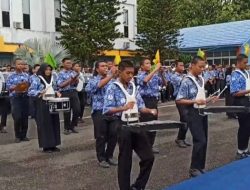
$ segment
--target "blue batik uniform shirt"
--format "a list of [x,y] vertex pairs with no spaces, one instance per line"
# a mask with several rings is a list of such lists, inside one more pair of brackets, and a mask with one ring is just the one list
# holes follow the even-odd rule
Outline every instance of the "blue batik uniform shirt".
[[114,80],[109,81],[109,83],[104,86],[105,87],[99,88],[98,86],[100,82],[103,78],[102,76],[98,75],[90,79],[88,83],[85,88],[85,90],[92,99],[92,111],[101,111],[103,110],[104,100],[105,92],[107,88],[113,81]]
[[174,90],[173,96],[176,97],[178,93],[181,83],[181,80],[182,82],[184,75],[185,77],[185,74],[181,74],[181,73],[176,72],[171,76],[170,81],[173,86]]
[[[15,72],[13,73],[7,78],[6,85],[7,90],[11,90],[9,89],[12,88],[12,87],[24,82],[30,83],[29,82],[29,75],[27,73],[23,72],[19,73]],[[12,97],[16,95],[15,91],[13,91],[9,93],[9,96]]]
[[[182,80],[181,85],[178,92],[176,100],[186,99],[193,100],[196,98],[198,91],[198,89],[196,85],[193,81],[193,80],[188,77],[186,77]],[[197,78],[196,76],[195,78],[196,80],[201,87],[202,85],[202,81],[201,77]]]
[[[125,95],[119,86],[114,83],[113,83],[109,85],[106,91],[104,98],[104,102],[103,113],[105,114],[111,110],[113,108],[121,107],[125,105],[126,103],[126,97]],[[141,95],[140,95],[137,90],[136,95],[137,105],[139,110],[146,107],[145,106],[143,99],[142,101]],[[131,84],[129,84],[127,89],[126,89],[131,96],[132,92],[133,88]],[[121,116],[122,113],[116,113],[115,115]]]
[[57,79],[57,85],[60,92],[72,90],[75,90],[77,86],[77,84],[71,85],[67,85],[66,87],[62,88],[61,88],[58,86],[67,80],[76,76],[78,74],[75,71],[71,70],[64,70],[60,72],[59,73]]
[[[240,91],[245,90],[246,90],[246,81],[244,76],[242,76],[242,74],[236,71],[233,71],[231,75],[230,88],[230,93],[233,94],[234,94]],[[247,73],[245,73],[249,71],[243,70],[245,71],[241,71],[247,76]]]
[[149,74],[147,72],[143,71],[139,73],[137,77],[137,83],[139,87],[139,92],[142,97],[144,96],[147,97],[153,97],[158,98],[159,94],[159,86],[163,85],[162,84],[162,80],[161,77],[157,74],[155,74],[146,84],[144,81],[145,77]]

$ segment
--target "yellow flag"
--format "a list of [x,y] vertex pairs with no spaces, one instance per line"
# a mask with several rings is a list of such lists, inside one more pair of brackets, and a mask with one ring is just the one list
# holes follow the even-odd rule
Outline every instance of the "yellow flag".
[[205,59],[205,52],[200,49],[199,48],[197,55],[198,56],[202,58],[203,59]]
[[121,63],[121,58],[119,54],[116,54],[114,61],[115,65],[119,65],[120,61]]
[[244,52],[246,56],[249,56],[250,48],[249,44],[247,42],[247,45],[246,43],[244,47],[245,51],[246,52]]
[[160,63],[160,51],[158,49],[155,56],[155,59],[152,61],[156,64]]

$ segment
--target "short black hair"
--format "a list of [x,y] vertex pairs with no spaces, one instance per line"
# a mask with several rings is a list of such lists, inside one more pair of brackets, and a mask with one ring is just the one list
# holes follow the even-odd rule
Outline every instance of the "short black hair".
[[143,58],[140,63],[140,66],[142,66],[146,60],[151,60],[148,58]]
[[33,67],[34,70],[36,67],[40,67],[40,64],[35,64]]
[[73,68],[76,64],[77,65],[81,66],[82,65],[78,62],[74,62],[73,64]]
[[204,59],[202,57],[198,56],[194,56],[192,60],[192,64],[196,64],[200,61],[204,61]]
[[14,60],[14,64],[16,64],[16,61],[22,61],[22,59],[20,58],[15,58]]
[[177,67],[179,63],[183,63],[183,62],[179,60],[175,60],[175,66]]
[[125,68],[131,67],[129,68],[133,67],[134,69],[134,65],[132,61],[128,60],[123,60],[123,62],[122,60],[118,66],[118,69],[121,71],[125,70]]
[[106,61],[104,60],[99,60],[100,61],[96,61],[94,64],[94,71],[93,76],[97,76],[98,74],[97,70],[99,67],[100,63],[104,63],[102,62],[106,63]]
[[62,63],[66,62],[64,61],[72,60],[68,57],[62,59]]
[[237,62],[241,62],[245,59],[248,59],[248,56],[244,54],[239,54],[237,57]]

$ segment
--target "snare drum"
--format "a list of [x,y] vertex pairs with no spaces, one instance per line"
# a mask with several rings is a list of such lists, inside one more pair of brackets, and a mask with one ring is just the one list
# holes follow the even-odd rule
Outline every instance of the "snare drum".
[[48,97],[46,101],[49,106],[49,110],[51,114],[52,113],[65,112],[70,111],[70,103],[69,98],[60,98]]

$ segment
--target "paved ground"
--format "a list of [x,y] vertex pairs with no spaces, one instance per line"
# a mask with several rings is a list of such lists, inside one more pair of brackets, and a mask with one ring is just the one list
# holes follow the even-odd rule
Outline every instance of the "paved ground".
[[[78,127],[80,134],[72,134],[68,136],[62,135],[61,153],[47,154],[43,153],[38,149],[38,145],[36,137],[36,129],[34,121],[30,119],[29,137],[33,140],[18,144],[13,143],[13,130],[11,116],[9,120],[8,134],[0,134],[0,190],[73,190],[118,190],[116,167],[112,167],[109,169],[103,169],[98,166],[95,156],[93,134],[93,127],[89,115],[90,111],[87,109],[85,123]],[[188,171],[190,160],[191,148],[183,149],[178,148],[174,142],[176,135],[176,130],[160,131],[157,136],[157,143],[160,149],[160,154],[156,156],[155,162],[149,183],[146,189],[155,190],[159,190],[188,178]],[[207,161],[207,169],[210,170],[233,161],[234,159],[236,147],[236,137],[238,124],[236,120],[230,120],[223,114],[209,116],[209,143]],[[165,119],[178,120],[177,111],[173,103],[160,104],[160,119]],[[133,163],[132,178],[134,180],[138,172],[138,159],[135,154]],[[190,134],[188,134],[190,142]]]

